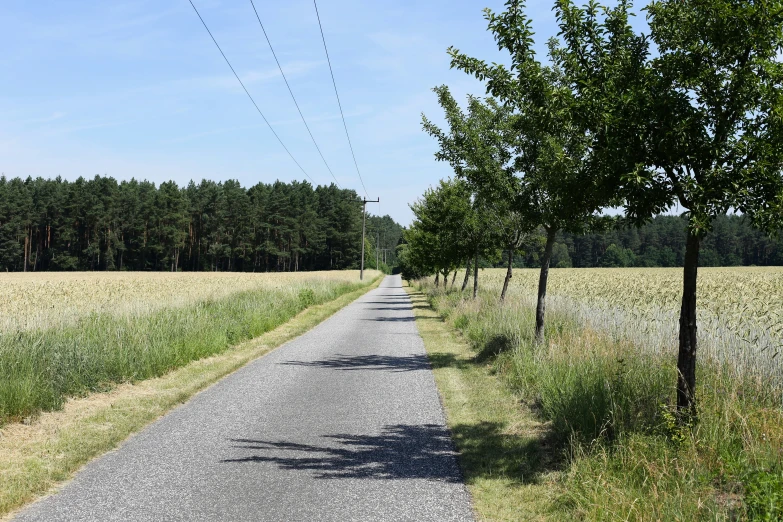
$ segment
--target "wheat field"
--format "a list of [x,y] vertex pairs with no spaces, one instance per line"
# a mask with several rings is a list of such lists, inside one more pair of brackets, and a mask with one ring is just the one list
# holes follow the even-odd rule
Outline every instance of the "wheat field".
[[106,389],[116,383],[137,381],[162,375],[189,362],[220,353],[241,342],[262,334],[284,323],[309,306],[327,302],[373,281],[381,272],[367,271],[362,284],[358,271],[329,272],[271,273],[71,273],[5,274],[0,276],[0,423],[26,418],[38,412],[59,408],[67,397]]
[[[699,268],[697,307],[700,347],[699,357],[730,363],[735,370],[762,378],[772,377],[779,383],[783,383],[783,334],[783,267],[738,267],[734,268]],[[678,322],[682,285],[682,268],[594,268],[590,269],[550,269],[547,293],[547,309],[571,315],[582,323],[609,333],[618,338],[630,339],[637,345],[659,352],[675,353],[678,339]],[[539,274],[539,269],[516,269],[513,274],[507,299],[534,306]],[[499,295],[506,269],[487,269],[479,275],[480,286],[485,289],[496,289]]]
[[[220,299],[241,291],[269,290],[296,291],[303,285],[309,286],[359,282],[359,270],[340,271],[263,273],[203,272],[172,273],[162,272],[52,272],[0,274],[0,333],[33,329],[43,329],[73,324],[83,317],[93,313],[104,313],[114,315],[141,315],[163,309],[182,307],[199,301]],[[371,281],[380,273],[369,269],[364,276]]]

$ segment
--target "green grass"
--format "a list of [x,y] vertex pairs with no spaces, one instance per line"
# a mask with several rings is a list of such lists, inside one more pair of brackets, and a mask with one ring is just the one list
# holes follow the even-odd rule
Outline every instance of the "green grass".
[[43,411],[50,411],[61,407],[66,398],[104,390],[118,383],[138,381],[162,375],[189,362],[220,353],[232,346],[262,334],[285,322],[307,307],[329,301],[361,286],[342,282],[305,282],[283,289],[268,289],[239,292],[224,298],[199,302],[183,307],[163,309],[146,315],[118,316],[107,313],[90,315],[79,320],[75,325],[0,335],[0,425],[9,421],[22,420]]
[[220,354],[191,362],[160,377],[118,386],[108,392],[91,394],[85,397],[68,401],[62,410],[40,414],[30,425],[20,423],[8,424],[0,432],[0,519],[5,520],[11,516],[14,510],[51,491],[91,459],[115,447],[130,435],[203,389],[253,360],[310,329],[378,284],[380,279],[324,303],[312,306],[277,328]]
[[[423,288],[432,304],[451,326],[461,333],[472,354],[461,364],[487,368],[495,380],[516,398],[519,412],[540,422],[543,430],[524,462],[534,476],[537,462],[559,462],[543,496],[549,500],[532,514],[520,511],[519,519],[548,518],[562,520],[783,520],[782,502],[783,420],[779,397],[770,397],[762,383],[739,380],[731,369],[702,363],[698,376],[699,422],[690,428],[678,427],[673,412],[676,371],[674,356],[655,355],[637,348],[632,342],[582,327],[572,316],[548,313],[546,346],[533,346],[533,310],[512,301],[501,306],[494,294],[482,293],[476,301],[463,299],[458,293],[444,293],[425,284]],[[530,435],[522,434],[516,444],[529,444]],[[508,518],[480,512],[485,519]],[[508,503],[520,504],[510,493]],[[487,449],[486,453],[503,450],[498,447]]]
[[493,367],[481,361],[464,338],[459,337],[450,325],[444,322],[430,306],[425,295],[408,288],[413,301],[416,324],[431,362],[436,382],[443,402],[449,428],[460,457],[460,465],[471,496],[476,515],[481,520],[557,520],[548,514],[553,493],[557,488],[556,478],[559,461],[545,449],[550,444],[548,427],[536,417],[494,373]]

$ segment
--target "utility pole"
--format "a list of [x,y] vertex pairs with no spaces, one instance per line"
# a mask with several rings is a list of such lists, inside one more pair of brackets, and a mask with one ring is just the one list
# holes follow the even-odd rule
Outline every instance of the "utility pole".
[[362,240],[361,255],[361,259],[360,280],[363,280],[364,263],[365,245],[366,216],[366,204],[368,203],[379,202],[379,198],[375,200],[371,200],[363,199],[361,201],[363,204],[363,217]]
[[376,251],[376,269],[380,268],[379,267],[379,240],[380,234],[378,230],[377,234]]

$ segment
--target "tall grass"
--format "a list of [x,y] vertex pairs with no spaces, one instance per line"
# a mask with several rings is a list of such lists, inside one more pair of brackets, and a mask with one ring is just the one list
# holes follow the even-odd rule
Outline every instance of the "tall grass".
[[546,345],[537,347],[533,344],[534,310],[525,300],[512,300],[500,305],[496,293],[482,292],[475,301],[433,287],[425,281],[421,285],[438,311],[471,342],[478,361],[484,361],[549,427],[547,450],[565,461],[553,510],[556,518],[594,520],[783,520],[783,419],[777,387],[767,387],[751,376],[745,378],[727,361],[702,361],[698,377],[699,422],[694,426],[681,428],[674,417],[676,370],[676,346],[663,346],[655,352],[611,331],[603,331],[582,320],[583,312],[559,308],[547,315]]
[[191,361],[219,353],[231,346],[266,332],[285,322],[308,306],[327,302],[362,285],[326,280],[293,282],[286,287],[248,290],[216,299],[206,299],[189,305],[155,310],[147,314],[120,315],[108,313],[92,313],[79,319],[75,324],[44,329],[26,330],[0,334],[0,424],[14,420],[20,420],[37,412],[59,408],[67,397],[105,389],[116,383],[136,381],[162,375]]

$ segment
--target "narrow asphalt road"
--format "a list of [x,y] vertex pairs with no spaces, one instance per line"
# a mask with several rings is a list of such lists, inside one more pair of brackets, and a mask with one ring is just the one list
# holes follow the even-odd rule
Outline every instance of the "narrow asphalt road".
[[473,521],[468,493],[463,485],[431,370],[414,321],[411,301],[401,286],[400,276],[388,276],[378,289],[371,291],[306,334],[237,371],[129,439],[120,448],[90,463],[58,493],[25,508],[15,521],[164,521],[187,520],[232,521],[404,521]]

